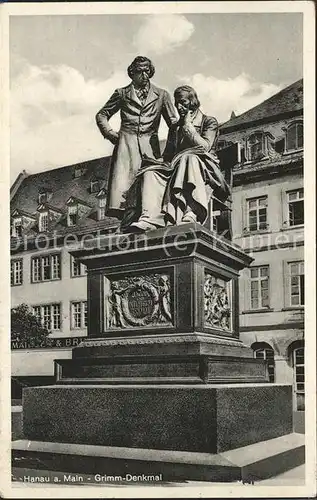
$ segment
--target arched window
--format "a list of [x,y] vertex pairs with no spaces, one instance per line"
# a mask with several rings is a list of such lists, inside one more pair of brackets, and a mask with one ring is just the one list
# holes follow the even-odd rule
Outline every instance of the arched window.
[[301,122],[295,122],[288,127],[286,131],[286,151],[296,150],[299,149],[303,148],[303,123]]
[[275,382],[275,370],[274,351],[269,344],[263,343],[257,343],[252,345],[252,348],[254,352],[254,358],[258,359],[262,359],[266,361],[267,361],[269,380],[270,384]]
[[304,351],[304,347],[298,347],[293,350],[292,354],[293,368],[294,391],[295,407],[295,411],[305,411],[305,388]]

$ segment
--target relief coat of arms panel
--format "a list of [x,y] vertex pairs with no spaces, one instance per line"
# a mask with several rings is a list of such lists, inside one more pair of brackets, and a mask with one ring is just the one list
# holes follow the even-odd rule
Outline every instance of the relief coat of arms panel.
[[171,280],[169,274],[163,274],[153,273],[153,274],[138,276],[132,276],[119,279],[105,279],[105,311],[106,315],[105,320],[106,330],[133,328],[134,327],[173,326],[171,299]]
[[205,326],[231,332],[232,330],[232,291],[231,282],[215,276],[206,271],[204,282],[204,318]]

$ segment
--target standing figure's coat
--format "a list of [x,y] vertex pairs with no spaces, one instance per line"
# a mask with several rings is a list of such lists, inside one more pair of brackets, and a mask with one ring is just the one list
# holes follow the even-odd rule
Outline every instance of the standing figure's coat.
[[96,120],[99,128],[104,137],[108,138],[112,131],[108,121],[114,114],[120,110],[121,122],[118,139],[115,145],[112,157],[109,184],[107,214],[119,217],[123,212],[125,200],[125,195],[141,165],[142,157],[157,158],[161,156],[158,134],[158,130],[162,115],[168,127],[177,121],[175,110],[168,92],[151,84],[144,105],[139,99],[132,84],[116,90],[101,110],[97,113]]

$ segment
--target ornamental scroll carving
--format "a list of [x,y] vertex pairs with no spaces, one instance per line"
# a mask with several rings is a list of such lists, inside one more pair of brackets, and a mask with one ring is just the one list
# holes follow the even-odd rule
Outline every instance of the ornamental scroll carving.
[[172,325],[170,286],[170,279],[169,275],[155,274],[145,276],[131,277],[110,282],[108,294],[106,298],[107,322],[107,328],[109,329],[151,326],[167,326]]
[[232,313],[231,308],[230,299],[228,291],[228,282],[225,281],[210,274],[205,274],[204,291],[204,307],[205,325],[227,331],[231,331],[231,317]]

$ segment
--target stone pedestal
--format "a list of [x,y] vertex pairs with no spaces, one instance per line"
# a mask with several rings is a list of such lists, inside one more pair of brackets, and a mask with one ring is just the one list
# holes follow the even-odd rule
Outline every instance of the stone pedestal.
[[253,359],[253,351],[239,340],[238,280],[240,271],[251,263],[252,259],[230,242],[221,239],[198,224],[188,224],[137,235],[112,235],[84,242],[82,247],[70,252],[88,266],[88,336],[72,353],[72,360],[55,360],[56,386],[23,390],[24,436],[30,440],[145,449],[185,451],[214,454],[292,433],[292,403],[291,386],[269,384],[266,362]]
[[237,247],[215,236],[200,225],[188,224],[149,232],[142,235],[114,235],[85,243],[85,248],[74,250],[72,254],[86,264],[88,269],[88,337],[73,351],[72,360],[56,360],[56,383],[114,383],[208,383],[263,382],[268,381],[265,362],[253,358],[252,350],[239,341],[238,291],[239,271],[249,264],[252,260]]

